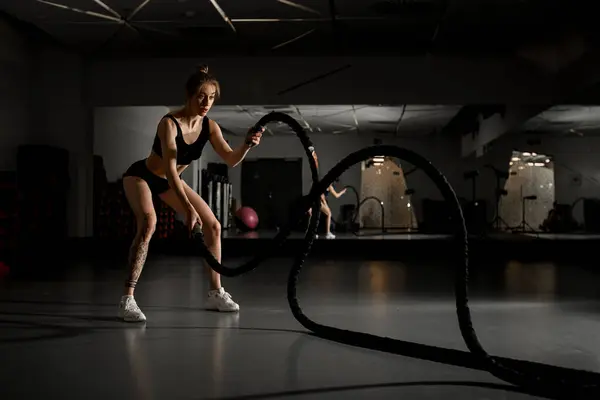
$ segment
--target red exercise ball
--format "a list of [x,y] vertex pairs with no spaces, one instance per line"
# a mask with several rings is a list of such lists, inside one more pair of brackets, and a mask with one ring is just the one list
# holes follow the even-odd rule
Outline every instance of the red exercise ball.
[[255,210],[249,207],[242,207],[236,211],[235,215],[237,220],[237,224],[240,229],[244,231],[256,229],[259,221],[258,216]]

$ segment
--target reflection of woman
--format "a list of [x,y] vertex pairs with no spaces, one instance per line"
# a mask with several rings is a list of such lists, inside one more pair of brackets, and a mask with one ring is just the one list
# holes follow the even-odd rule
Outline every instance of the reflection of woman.
[[[345,188],[338,192],[334,189],[333,185],[330,185],[327,189],[325,193],[321,195],[321,205],[320,210],[326,217],[325,229],[326,231],[326,239],[332,239],[336,237],[331,232],[331,224],[332,214],[331,210],[328,205],[326,198],[331,193],[335,198],[339,198],[346,192]],[[312,154],[318,169],[318,158],[314,150]],[[309,209],[309,215],[312,215],[312,209]]]

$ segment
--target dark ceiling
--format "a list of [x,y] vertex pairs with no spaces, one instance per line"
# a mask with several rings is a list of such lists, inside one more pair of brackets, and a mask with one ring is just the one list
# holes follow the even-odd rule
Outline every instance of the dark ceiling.
[[576,33],[594,41],[594,31],[587,22],[594,17],[590,2],[581,2],[550,0],[254,0],[0,0],[0,9],[17,18],[40,28],[62,42],[90,54],[135,54],[169,56],[218,55],[405,55],[425,53],[480,56],[513,53],[523,45],[557,40],[564,35]]

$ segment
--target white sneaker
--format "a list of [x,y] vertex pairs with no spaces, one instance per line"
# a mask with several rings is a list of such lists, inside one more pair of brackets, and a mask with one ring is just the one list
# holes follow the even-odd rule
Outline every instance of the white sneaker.
[[133,296],[124,295],[121,299],[119,306],[118,316],[122,319],[127,322],[141,322],[146,321],[146,317],[140,309],[137,304]]
[[327,238],[325,239],[334,239],[336,236],[330,232],[328,233],[327,233],[325,237]]
[[239,305],[233,301],[230,294],[228,293],[222,287],[217,290],[213,290],[209,291],[208,296],[206,303],[206,309],[213,311],[230,312],[234,312],[239,311]]

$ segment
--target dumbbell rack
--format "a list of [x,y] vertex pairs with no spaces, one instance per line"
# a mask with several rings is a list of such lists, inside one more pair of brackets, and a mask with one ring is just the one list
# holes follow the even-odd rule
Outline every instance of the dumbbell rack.
[[229,181],[228,177],[224,175],[209,171],[208,169],[202,169],[201,174],[202,178],[201,182],[200,194],[214,214],[221,225],[223,231],[232,227],[233,186]]

